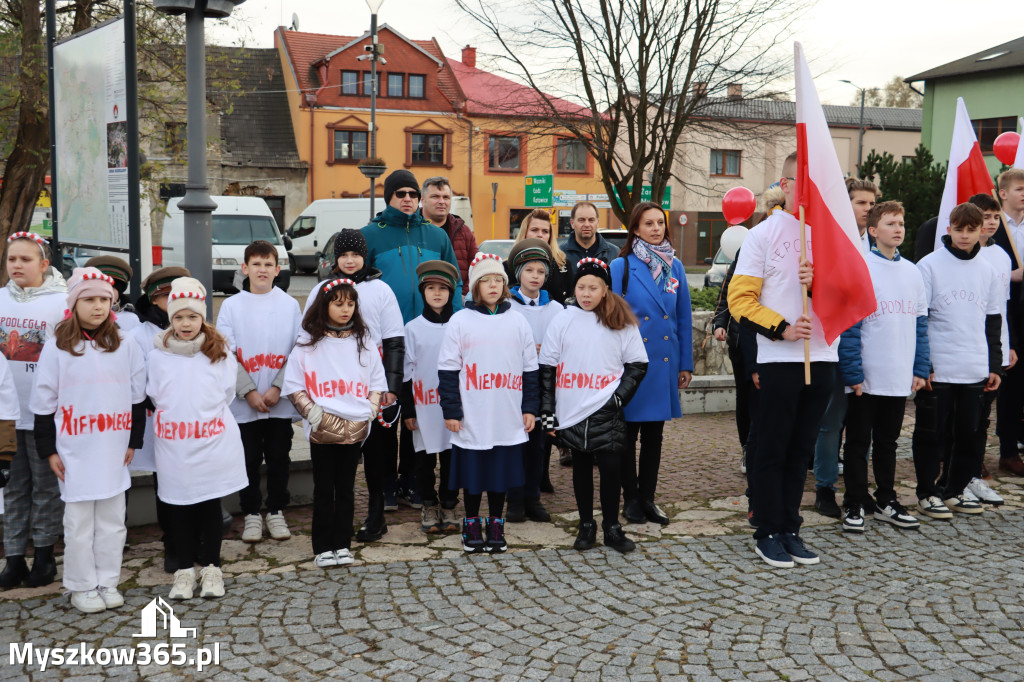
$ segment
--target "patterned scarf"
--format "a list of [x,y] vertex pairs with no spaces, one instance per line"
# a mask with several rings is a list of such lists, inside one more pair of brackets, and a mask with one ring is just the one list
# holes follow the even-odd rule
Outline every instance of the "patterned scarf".
[[663,291],[672,293],[677,290],[679,283],[671,274],[674,252],[668,239],[663,240],[660,244],[654,245],[648,243],[641,239],[635,239],[632,249],[635,256],[647,264],[656,283]]

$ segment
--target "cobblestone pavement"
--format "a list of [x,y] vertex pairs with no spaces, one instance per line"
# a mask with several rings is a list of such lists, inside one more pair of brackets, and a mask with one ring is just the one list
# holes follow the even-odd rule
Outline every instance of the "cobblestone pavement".
[[[132,529],[122,585],[128,601],[123,608],[85,617],[70,609],[58,586],[0,592],[0,679],[90,678],[343,679],[735,679],[1020,680],[1024,657],[1021,540],[1024,523],[1024,479],[1000,477],[991,482],[1008,504],[977,517],[923,523],[920,531],[902,532],[876,521],[862,537],[843,534],[837,523],[804,506],[805,542],[824,557],[820,566],[772,570],[754,557],[746,525],[732,414],[687,416],[668,427],[658,502],[673,516],[671,526],[627,526],[640,548],[625,557],[602,547],[582,554],[570,549],[575,518],[567,469],[551,464],[557,494],[544,496],[555,524],[508,524],[509,554],[466,557],[455,536],[425,538],[411,509],[390,516],[391,531],[381,543],[354,547],[358,562],[350,568],[318,569],[310,563],[309,508],[288,510],[295,536],[286,542],[239,543],[239,520],[224,545],[227,597],[171,604],[182,627],[197,629],[197,638],[138,637],[142,608],[169,589],[154,528]],[[44,647],[135,648],[183,642],[186,662],[201,648],[218,648],[220,662],[203,670],[170,665],[57,667],[11,661],[10,643]],[[907,503],[913,498],[907,437],[901,438],[898,491]]]

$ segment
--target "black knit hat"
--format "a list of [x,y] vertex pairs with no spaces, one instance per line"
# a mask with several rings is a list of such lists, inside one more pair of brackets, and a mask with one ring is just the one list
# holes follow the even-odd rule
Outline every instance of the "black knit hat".
[[368,249],[366,239],[360,230],[356,229],[343,229],[339,233],[335,240],[334,247],[334,254],[335,262],[344,253],[350,251],[358,253],[365,261],[368,257]]
[[384,199],[389,204],[395,191],[404,187],[412,188],[419,192],[419,185],[414,175],[410,171],[403,169],[393,171],[386,179],[384,185]]
[[603,261],[597,258],[591,258],[587,257],[579,261],[576,266],[576,272],[574,282],[574,287],[582,276],[591,275],[595,276],[603,280],[608,287],[612,286],[610,271],[608,265]]

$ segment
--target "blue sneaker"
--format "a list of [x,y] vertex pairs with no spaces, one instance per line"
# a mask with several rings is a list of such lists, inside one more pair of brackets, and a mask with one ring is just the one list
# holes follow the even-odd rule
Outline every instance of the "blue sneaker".
[[761,538],[756,541],[755,552],[770,566],[781,568],[791,568],[795,566],[794,560],[785,550],[780,541],[780,535],[776,534]]
[[504,525],[505,519],[500,517],[488,517],[487,522],[487,535],[486,550],[491,553],[501,553],[507,551],[507,546],[504,534]]
[[802,565],[814,565],[820,563],[820,558],[814,553],[807,549],[798,535],[794,533],[781,533],[780,540],[783,548],[791,557],[793,561]]
[[486,551],[486,545],[483,534],[483,519],[480,517],[468,517],[463,520],[462,525],[463,548],[466,553],[480,553]]
[[406,505],[415,509],[422,509],[422,499],[416,489],[414,479],[400,478],[398,484],[396,493],[397,503]]

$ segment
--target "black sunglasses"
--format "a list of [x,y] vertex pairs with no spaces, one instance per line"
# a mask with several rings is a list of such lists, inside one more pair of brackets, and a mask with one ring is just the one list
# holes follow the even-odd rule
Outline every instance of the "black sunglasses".
[[420,192],[413,190],[398,190],[394,192],[394,196],[403,199],[409,197],[416,199],[420,198]]

